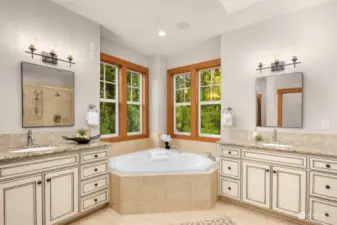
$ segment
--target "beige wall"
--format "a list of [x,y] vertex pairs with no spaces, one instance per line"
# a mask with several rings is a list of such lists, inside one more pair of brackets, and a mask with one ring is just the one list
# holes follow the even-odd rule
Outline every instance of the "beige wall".
[[[336,86],[337,80],[336,71],[334,66],[337,62],[336,54],[337,50],[336,38],[337,36],[337,1],[329,1],[329,2],[319,6],[292,14],[283,16],[266,22],[243,28],[239,30],[223,34],[221,39],[222,78],[222,102],[224,106],[231,106],[236,118],[234,128],[252,130],[255,128],[255,78],[261,74],[255,70],[258,64],[258,57],[261,56],[265,65],[273,61],[276,54],[283,60],[291,61],[293,51],[298,52],[298,58],[304,63],[299,65],[295,68],[289,67],[281,73],[304,72],[304,92],[303,96],[304,104],[304,125],[303,129],[284,129],[284,131],[293,132],[320,133],[337,133],[337,121],[335,116],[337,108],[335,103],[337,92]],[[330,121],[330,130],[321,130],[321,122],[326,119]],[[262,76],[272,75],[271,71],[263,71]],[[276,75],[280,73],[272,73]]]

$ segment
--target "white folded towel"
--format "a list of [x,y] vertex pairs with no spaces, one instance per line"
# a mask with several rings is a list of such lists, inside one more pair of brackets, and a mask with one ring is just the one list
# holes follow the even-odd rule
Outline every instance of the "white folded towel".
[[233,124],[233,116],[231,112],[225,112],[222,117],[223,117],[222,120],[223,118],[222,122],[223,120],[222,124],[225,126],[232,126]]
[[86,118],[87,122],[88,125],[93,126],[98,126],[99,124],[99,116],[98,112],[90,112],[90,110],[87,114]]
[[169,156],[168,157],[167,151],[163,150],[152,150],[154,151],[150,151],[150,157],[149,157],[151,161],[157,161],[168,160]]

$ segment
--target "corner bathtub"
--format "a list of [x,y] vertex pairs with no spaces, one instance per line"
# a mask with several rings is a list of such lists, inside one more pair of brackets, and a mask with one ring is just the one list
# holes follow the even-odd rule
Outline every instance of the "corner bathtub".
[[[143,151],[126,155],[110,158],[109,163],[109,172],[115,172],[126,175],[127,174],[139,174],[143,175],[152,174],[159,174],[163,175],[170,174],[191,174],[195,173],[206,172],[216,168],[218,164],[207,157],[197,154],[183,152],[181,153],[175,150],[153,149]],[[169,156],[167,160],[152,161],[150,158],[150,151],[167,151]]]
[[144,151],[115,157],[109,159],[110,199],[110,207],[115,211],[121,214],[131,214],[154,213],[172,212],[210,209],[216,204],[218,197],[218,174],[217,163],[201,155],[171,150],[168,151],[169,156],[167,160],[157,161],[150,160],[150,151],[159,149],[152,149]]

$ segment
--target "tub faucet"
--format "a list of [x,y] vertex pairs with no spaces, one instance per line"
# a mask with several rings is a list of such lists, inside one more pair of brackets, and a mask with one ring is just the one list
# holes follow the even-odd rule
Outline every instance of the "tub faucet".
[[28,130],[27,137],[27,146],[31,146],[34,145],[35,139],[33,136],[32,131],[33,130]]
[[277,143],[278,141],[277,133],[277,129],[274,129],[272,135],[272,142]]

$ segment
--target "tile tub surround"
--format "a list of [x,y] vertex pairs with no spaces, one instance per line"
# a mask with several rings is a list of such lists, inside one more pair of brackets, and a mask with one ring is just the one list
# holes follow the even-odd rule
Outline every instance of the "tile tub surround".
[[115,187],[110,189],[110,207],[115,211],[123,215],[126,214],[141,214],[156,213],[201,210],[211,209],[216,203],[218,199],[218,171],[217,169],[207,173],[176,175],[165,175],[131,176],[133,175],[124,176],[120,174],[110,173],[110,187]]

